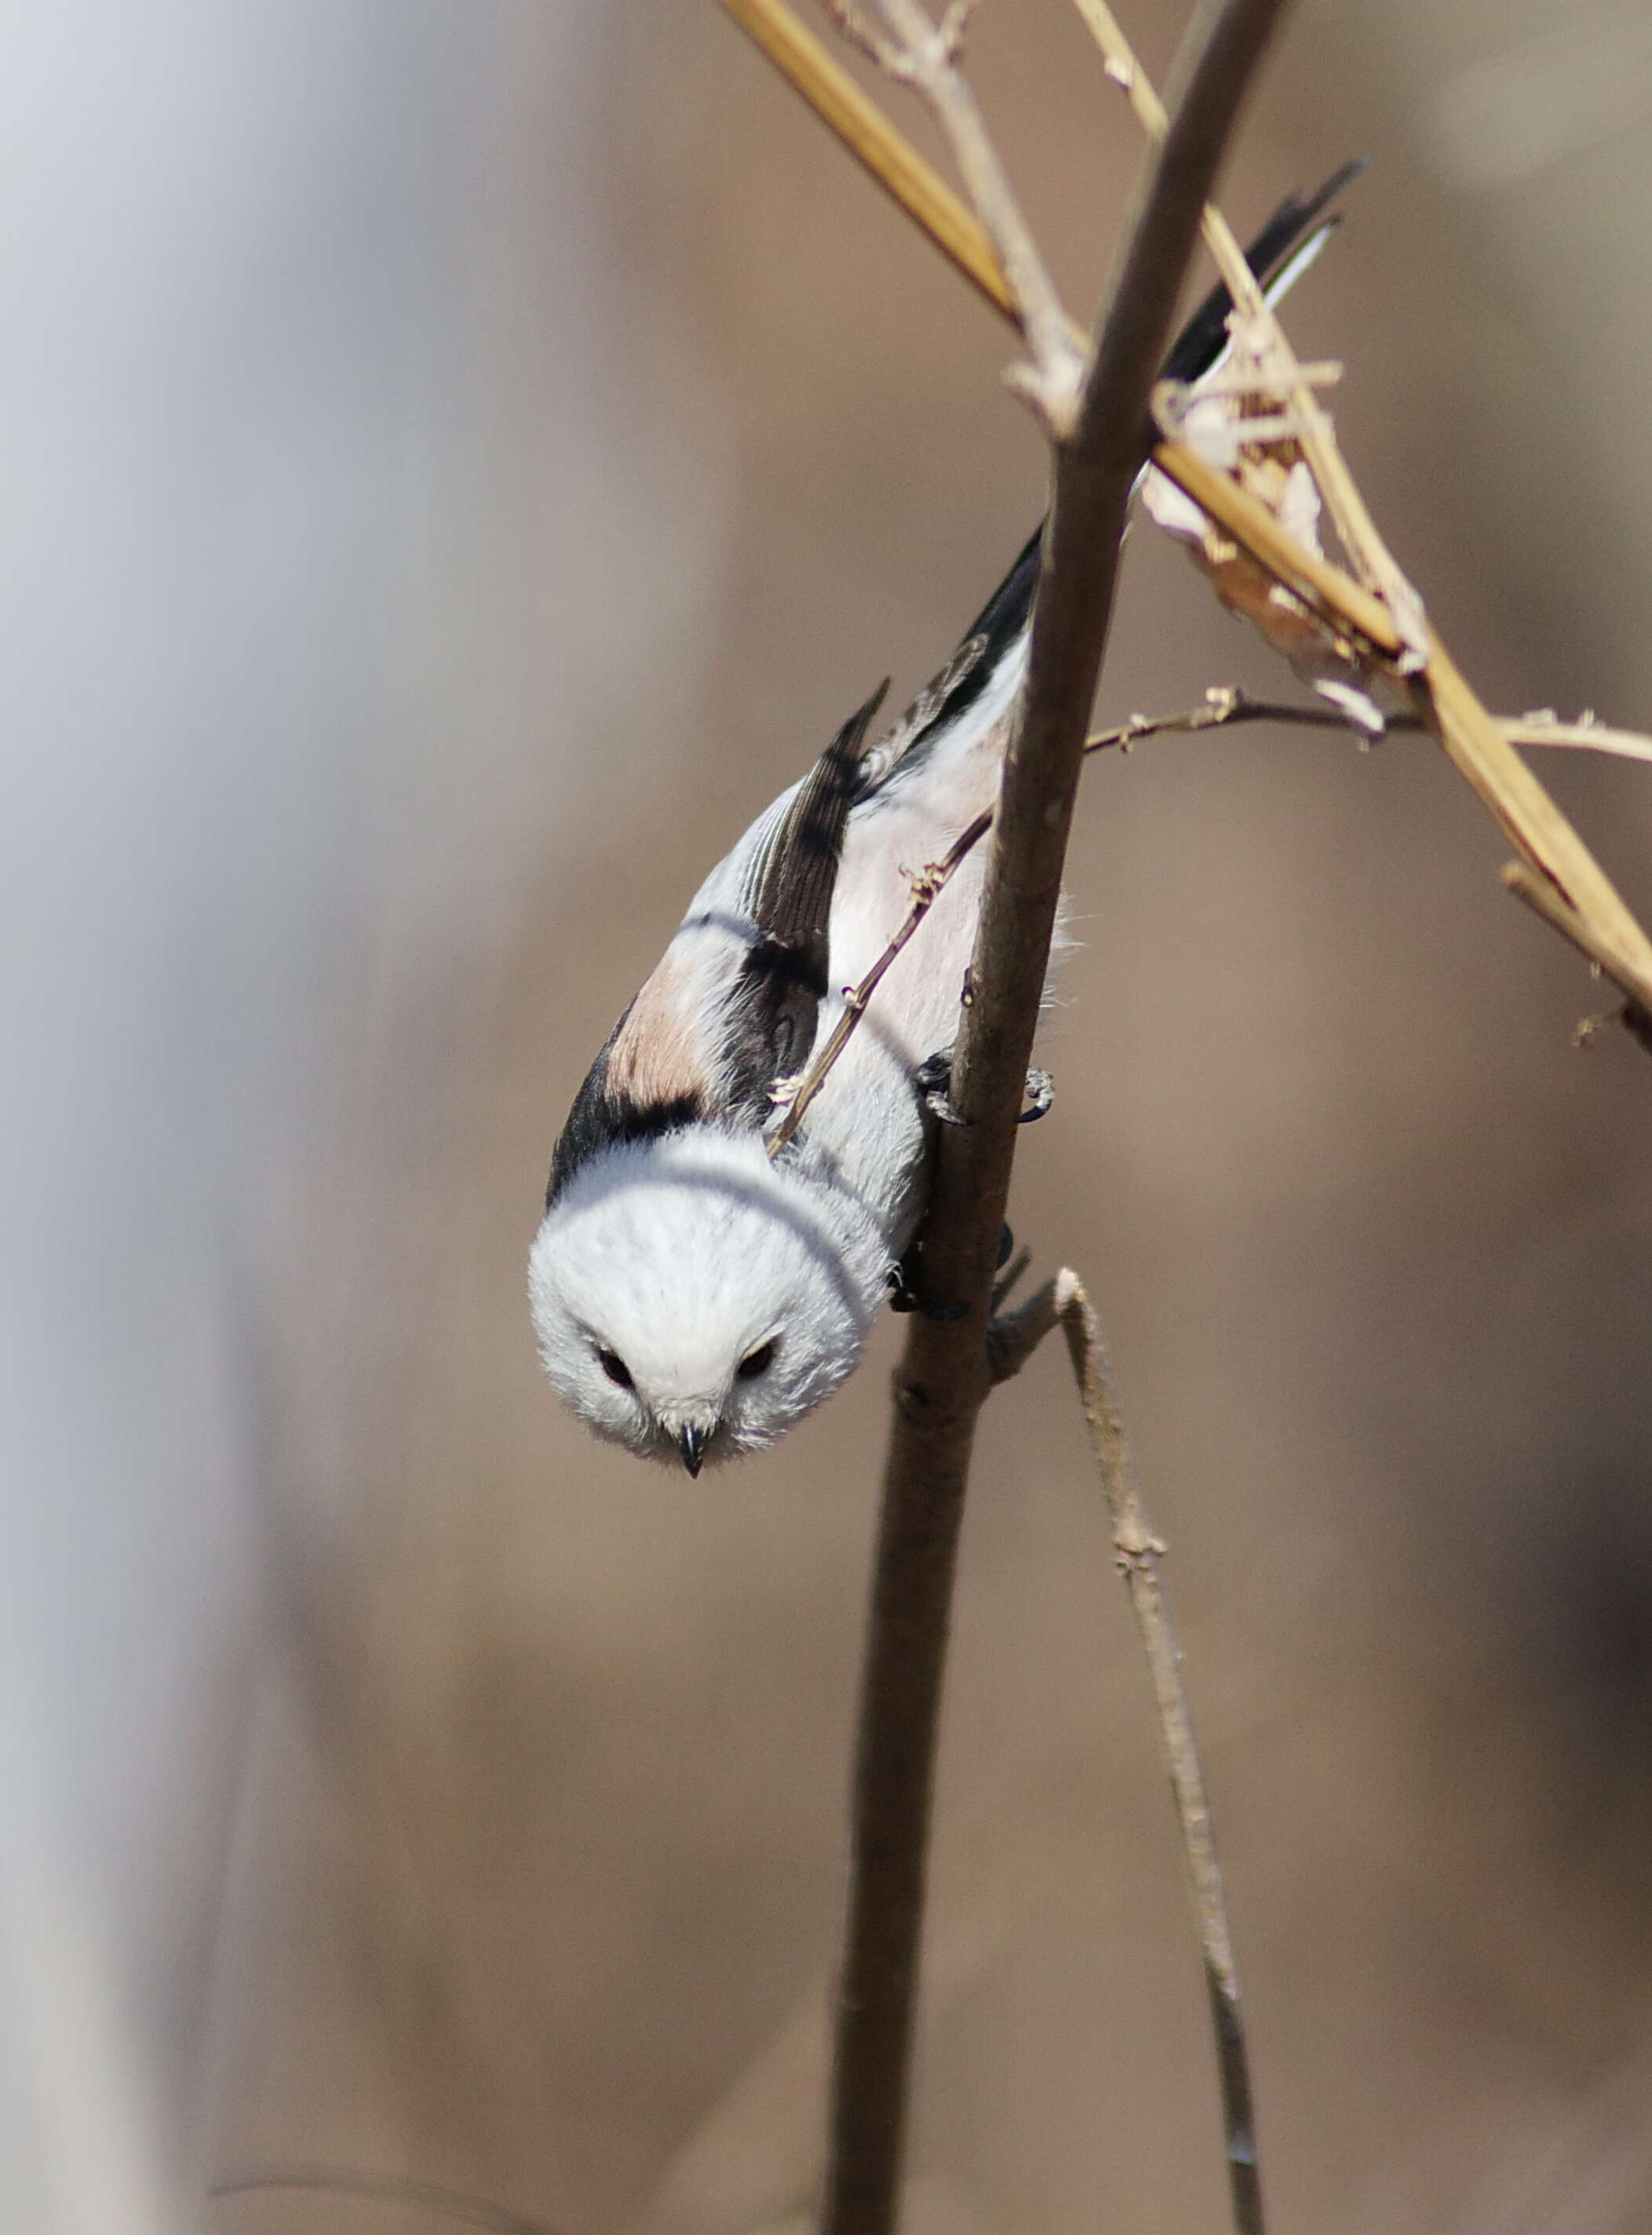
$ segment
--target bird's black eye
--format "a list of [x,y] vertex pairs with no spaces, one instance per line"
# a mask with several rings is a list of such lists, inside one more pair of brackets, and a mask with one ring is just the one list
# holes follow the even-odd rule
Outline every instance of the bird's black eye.
[[598,1358],[604,1372],[609,1380],[622,1388],[629,1389],[633,1386],[633,1376],[624,1361],[617,1353],[608,1348],[598,1348]]
[[771,1340],[749,1353],[740,1362],[737,1370],[739,1378],[748,1380],[758,1378],[767,1371],[774,1358],[776,1348],[776,1343]]

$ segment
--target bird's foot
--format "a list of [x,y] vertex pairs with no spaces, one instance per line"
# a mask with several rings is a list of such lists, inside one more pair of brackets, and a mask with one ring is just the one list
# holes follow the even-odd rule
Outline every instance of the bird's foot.
[[915,1243],[889,1272],[890,1308],[900,1314],[918,1313],[931,1321],[942,1323],[954,1321],[965,1316],[964,1306],[936,1303],[925,1299],[921,1289],[921,1250]]
[[1054,1085],[1052,1077],[1047,1071],[1036,1067],[1027,1070],[1025,1089],[1026,1106],[1020,1111],[1018,1122],[1023,1124],[1036,1122],[1048,1112],[1054,1102]]
[[942,1124],[957,1126],[967,1123],[954,1110],[949,1100],[952,1069],[953,1051],[949,1048],[933,1054],[919,1065],[914,1074],[914,1081],[925,1108]]
[[[924,1106],[942,1124],[959,1126],[969,1123],[954,1111],[950,1099],[953,1052],[950,1048],[934,1054],[919,1065],[914,1078]],[[1054,1084],[1050,1073],[1041,1068],[1030,1068],[1026,1075],[1025,1092],[1026,1106],[1020,1111],[1018,1123],[1032,1123],[1048,1113],[1054,1099]]]
[[[935,1303],[926,1300],[921,1293],[921,1245],[914,1243],[889,1273],[890,1309],[901,1314],[916,1312],[937,1322],[951,1322],[965,1316],[965,1307]],[[1030,1257],[1025,1251],[1006,1275],[995,1284],[992,1295],[992,1311],[996,1312],[1002,1300],[1019,1280]],[[1010,1260],[1014,1249],[1013,1233],[1006,1222],[1003,1227],[996,1264],[1000,1274]]]

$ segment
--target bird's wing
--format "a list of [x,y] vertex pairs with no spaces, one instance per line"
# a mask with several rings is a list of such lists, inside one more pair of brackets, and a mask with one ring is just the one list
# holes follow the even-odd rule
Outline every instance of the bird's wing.
[[842,727],[810,772],[766,823],[747,862],[741,897],[756,934],[727,990],[722,1011],[719,1062],[729,1113],[759,1124],[767,1116],[774,1083],[801,1066],[815,1035],[819,1001],[826,988],[830,914],[845,826],[857,791],[864,736],[888,690],[887,678]]
[[814,1038],[819,1002],[827,981],[829,924],[845,823],[856,795],[864,735],[885,694],[886,682],[845,724],[808,775],[771,805],[708,877],[664,955],[619,1022],[586,1077],[554,1153],[547,1208],[581,1164],[616,1143],[652,1138],[696,1121],[760,1124],[768,1115],[775,1082],[800,1066]]
[[824,980],[831,901],[845,823],[856,796],[865,733],[888,691],[887,678],[842,727],[802,783],[776,805],[782,809],[754,849],[744,879],[751,917],[762,941],[798,956],[803,967]]

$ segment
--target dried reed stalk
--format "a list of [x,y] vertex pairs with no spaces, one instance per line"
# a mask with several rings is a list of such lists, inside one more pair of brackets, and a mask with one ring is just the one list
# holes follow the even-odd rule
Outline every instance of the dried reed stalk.
[[[1620,987],[1635,1013],[1652,1011],[1652,945],[1571,825],[1512,747],[1502,724],[1486,711],[1432,631],[1427,665],[1411,682],[1417,712],[1525,860],[1568,908],[1574,926],[1565,933]],[[1330,562],[1306,550],[1256,499],[1182,444],[1170,442],[1155,449],[1154,463],[1280,583],[1335,627],[1360,640],[1376,662],[1396,659],[1402,648],[1398,629],[1386,606]]]
[[903,136],[783,0],[721,0],[721,4],[861,163],[969,281],[1005,316],[1013,316],[1013,300],[999,256],[984,226]]
[[[1565,904],[1564,912],[1537,910],[1616,984],[1625,998],[1624,1021],[1640,1043],[1652,1049],[1652,945],[1572,827],[1512,748],[1508,730],[1484,708],[1432,630],[1424,662],[1412,683],[1417,712],[1524,858]],[[1353,636],[1393,671],[1408,667],[1415,655],[1412,612],[1380,557],[1380,541],[1334,444],[1314,454],[1323,492],[1350,555],[1391,601],[1298,543],[1262,506],[1181,444],[1162,443],[1153,462],[1281,584]],[[796,23],[784,0],[721,0],[778,64],[803,97],[995,310],[1013,317],[1009,289],[992,240],[930,166]],[[1077,0],[1146,130],[1154,134],[1163,108],[1110,11],[1097,0]],[[1232,233],[1212,210],[1206,233],[1230,285],[1245,284],[1227,253]],[[1301,433],[1306,451],[1320,442],[1315,401],[1304,389],[1308,415]],[[1508,889],[1526,899],[1521,880],[1504,876]],[[828,75],[816,72],[816,54],[829,66]],[[855,96],[846,106],[839,79]]]

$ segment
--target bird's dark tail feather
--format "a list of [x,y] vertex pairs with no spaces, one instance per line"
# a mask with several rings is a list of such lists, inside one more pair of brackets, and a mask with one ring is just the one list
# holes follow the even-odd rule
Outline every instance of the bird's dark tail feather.
[[[1040,522],[1004,580],[963,638],[964,646],[980,646],[949,690],[925,693],[933,701],[900,753],[896,764],[906,771],[921,759],[928,745],[968,710],[988,685],[1001,659],[1012,650],[1026,626],[1039,577],[1044,523]],[[1265,289],[1316,235],[1327,235],[1341,220],[1328,207],[1365,167],[1365,158],[1345,164],[1310,196],[1292,193],[1275,209],[1247,249],[1247,261]],[[1190,318],[1165,359],[1164,377],[1189,383],[1216,365],[1229,342],[1226,322],[1233,305],[1226,285],[1218,282]]]
[[[1365,169],[1367,159],[1360,157],[1343,166],[1309,197],[1288,194],[1268,219],[1247,250],[1247,260],[1261,285],[1266,287],[1308,236],[1329,206]],[[1183,383],[1194,382],[1216,362],[1227,343],[1226,322],[1233,306],[1226,284],[1218,283],[1187,321],[1165,361],[1163,377]],[[1321,230],[1329,231],[1341,219],[1333,214]]]

